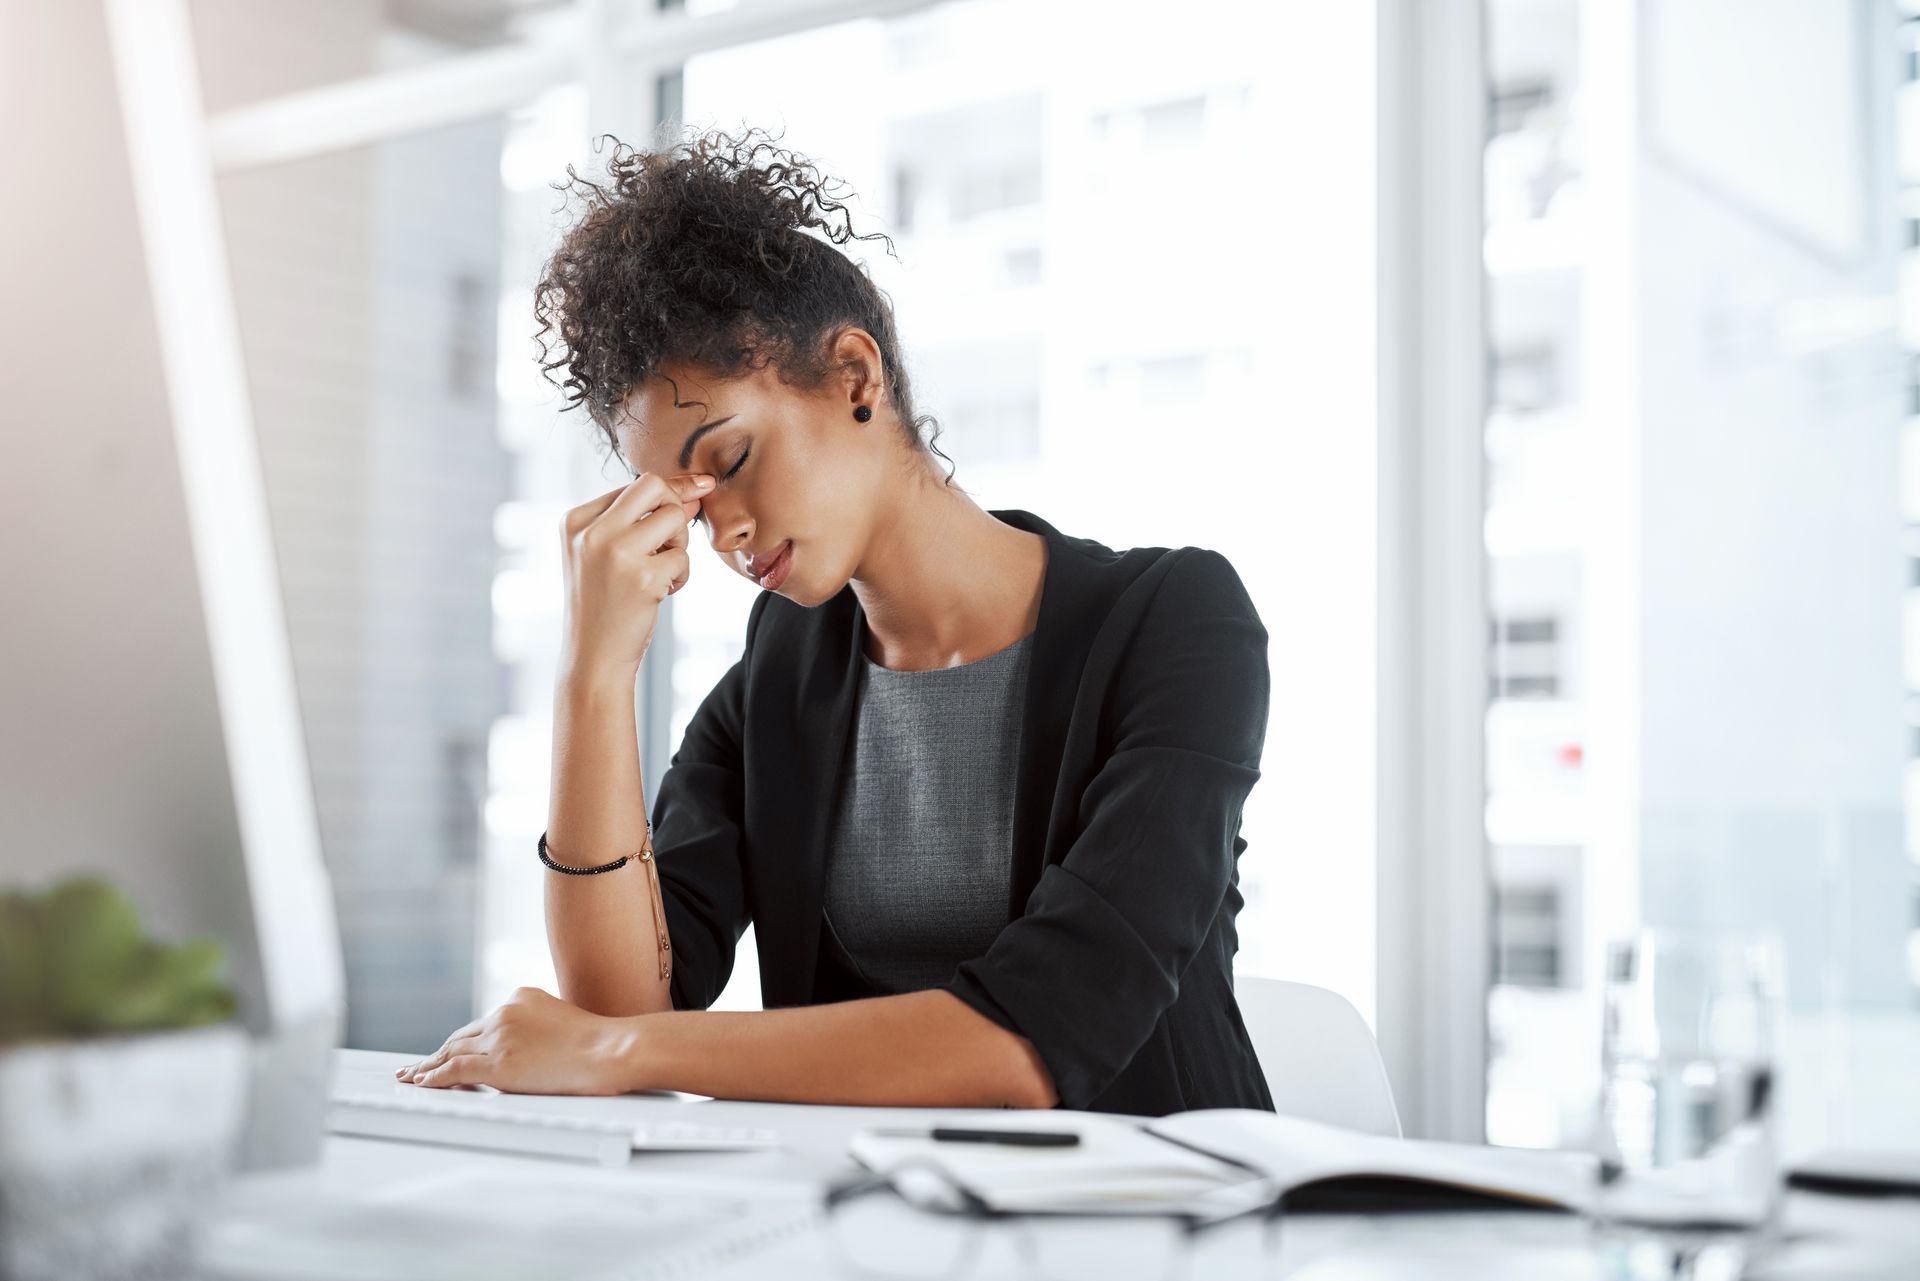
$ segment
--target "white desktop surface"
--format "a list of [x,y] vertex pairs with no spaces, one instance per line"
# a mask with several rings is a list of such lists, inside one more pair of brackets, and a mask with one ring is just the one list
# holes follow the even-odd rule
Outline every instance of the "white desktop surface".
[[[542,1099],[539,1106],[650,1119],[683,1119],[774,1128],[785,1142],[778,1150],[692,1153],[636,1152],[624,1168],[329,1134],[318,1166],[237,1178],[209,1212],[201,1275],[211,1281],[241,1278],[463,1278],[834,1278],[852,1275],[822,1235],[818,1206],[822,1183],[857,1171],[845,1148],[854,1128],[925,1120],[931,1113],[905,1109],[822,1107],[635,1095],[612,1099]],[[1183,1275],[1209,1278],[1293,1276],[1305,1279],[1476,1278],[1599,1281],[1581,1222],[1571,1215],[1483,1214],[1295,1217],[1286,1221],[1278,1256],[1263,1256],[1256,1225],[1228,1225],[1200,1238]],[[1843,1199],[1793,1193],[1786,1221],[1794,1242],[1755,1281],[1920,1277],[1920,1201]],[[1172,1230],[1166,1224],[1104,1221],[986,1226],[963,1278],[1164,1276]],[[901,1259],[900,1276],[940,1276],[925,1258],[930,1238],[921,1214],[883,1194],[862,1205],[861,1261]],[[335,1080],[360,1088],[393,1086],[392,1069],[418,1056],[342,1049]],[[1037,1270],[1031,1233],[1046,1233]]]

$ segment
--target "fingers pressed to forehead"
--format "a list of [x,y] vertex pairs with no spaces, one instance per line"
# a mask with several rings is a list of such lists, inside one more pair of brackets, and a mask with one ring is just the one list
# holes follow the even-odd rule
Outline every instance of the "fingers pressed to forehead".
[[711,490],[711,484],[703,489],[695,480],[705,474],[697,473],[669,477],[651,473],[642,473],[636,480],[617,495],[603,514],[609,519],[638,521],[650,511],[664,505],[673,506],[702,497]]
[[635,536],[653,552],[671,547],[686,548],[689,539],[690,521],[683,508],[676,504],[669,503],[658,508],[635,525]]
[[626,485],[606,492],[568,511],[567,522],[570,528],[579,528],[598,518],[625,492]]

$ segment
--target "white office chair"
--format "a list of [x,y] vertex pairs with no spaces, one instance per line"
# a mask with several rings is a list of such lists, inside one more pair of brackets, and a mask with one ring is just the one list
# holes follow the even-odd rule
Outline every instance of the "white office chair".
[[1235,987],[1238,1004],[1266,1077],[1277,1112],[1373,1134],[1400,1138],[1401,1128],[1384,1064],[1370,1029],[1350,1001],[1330,990],[1296,982],[1236,975]]

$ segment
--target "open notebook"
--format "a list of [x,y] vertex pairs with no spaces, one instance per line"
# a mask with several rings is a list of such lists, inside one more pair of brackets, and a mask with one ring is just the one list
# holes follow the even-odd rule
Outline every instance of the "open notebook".
[[1206,1109],[1146,1120],[1089,1114],[1016,1114],[994,1119],[993,1128],[1072,1129],[1080,1134],[1079,1146],[1054,1148],[944,1142],[859,1131],[849,1147],[854,1158],[871,1171],[890,1174],[904,1195],[931,1205],[952,1203],[941,1177],[961,1185],[997,1210],[1027,1213],[1187,1213],[1203,1219],[1227,1216],[1263,1205],[1285,1190],[1289,1210],[1359,1210],[1497,1207],[1580,1210],[1588,1204],[1594,1164],[1585,1154],[1530,1151],[1379,1137],[1254,1109]]

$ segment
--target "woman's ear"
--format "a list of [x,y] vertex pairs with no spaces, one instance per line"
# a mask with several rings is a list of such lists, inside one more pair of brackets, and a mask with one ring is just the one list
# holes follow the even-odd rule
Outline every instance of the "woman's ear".
[[834,343],[834,357],[844,371],[844,390],[849,404],[866,402],[876,388],[884,394],[885,368],[877,343],[867,331],[857,326],[851,326],[841,332]]

